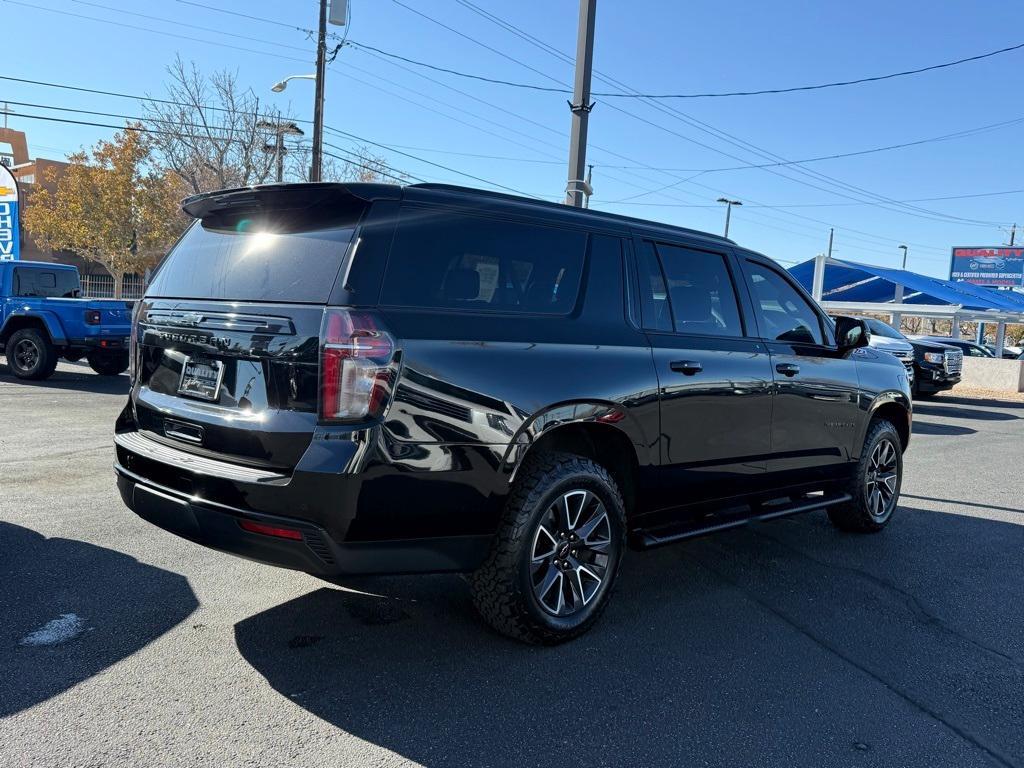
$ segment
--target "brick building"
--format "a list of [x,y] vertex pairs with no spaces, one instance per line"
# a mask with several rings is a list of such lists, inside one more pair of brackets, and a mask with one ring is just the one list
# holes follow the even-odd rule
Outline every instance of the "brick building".
[[[29,154],[27,137],[24,132],[0,126],[0,162],[8,167],[18,181],[23,200],[28,200],[34,190],[40,187],[53,191],[54,187],[51,177],[58,178],[68,164],[62,161],[39,158],[32,159]],[[95,276],[101,280],[110,279],[109,274],[101,265],[81,258],[71,251],[52,251],[39,248],[27,231],[23,229],[21,239],[21,259],[75,265],[86,279]]]

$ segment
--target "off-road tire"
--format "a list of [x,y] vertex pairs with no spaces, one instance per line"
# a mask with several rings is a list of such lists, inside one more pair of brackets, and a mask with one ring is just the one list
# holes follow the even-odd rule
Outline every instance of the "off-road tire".
[[[853,476],[845,491],[853,498],[848,502],[831,507],[827,510],[829,518],[835,527],[848,532],[868,533],[880,531],[890,522],[898,503],[903,473],[902,449],[899,434],[892,423],[883,419],[875,419],[869,425],[862,449],[861,455]],[[896,483],[893,498],[887,502],[884,515],[874,515],[869,507],[869,495],[868,486],[869,474],[872,470],[871,463],[876,447],[886,440],[895,448]]]
[[129,368],[129,356],[128,352],[91,352],[87,357],[88,364],[96,374],[107,376],[115,376],[121,374]]
[[[469,577],[473,603],[484,620],[500,633],[532,644],[553,645],[574,639],[589,630],[602,614],[610,598],[625,547],[626,533],[624,503],[617,485],[605,468],[582,456],[551,452],[531,457],[520,470],[506,504],[504,515],[487,561]],[[613,542],[605,577],[599,593],[576,614],[560,617],[545,612],[535,597],[529,566],[537,529],[554,500],[576,489],[590,491],[603,503],[610,523],[609,540]]]
[[[58,360],[58,353],[44,332],[36,328],[24,328],[13,333],[7,341],[6,348],[7,361],[12,373],[19,378],[27,380],[43,380],[52,375],[56,368]],[[18,350],[27,350],[31,347],[35,350],[32,363],[27,363]]]

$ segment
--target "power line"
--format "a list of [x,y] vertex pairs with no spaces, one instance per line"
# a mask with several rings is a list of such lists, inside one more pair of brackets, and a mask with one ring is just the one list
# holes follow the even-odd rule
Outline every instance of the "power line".
[[[817,84],[745,91],[655,94],[638,92],[634,93],[618,91],[595,92],[591,95],[606,98],[652,99],[688,99],[738,97],[778,94],[829,89],[892,79],[919,74],[969,63],[1016,51],[1024,48],[1024,42],[976,55],[938,64],[880,75]],[[408,57],[363,43],[349,41],[349,45],[374,51],[379,54],[421,67],[463,78],[511,87],[542,92],[571,94],[572,90],[568,88],[536,85],[473,73],[437,65]],[[462,5],[476,12],[483,12],[478,6],[457,0]],[[400,2],[405,7],[419,13]]]
[[217,7],[191,0],[176,0],[176,2],[186,5],[202,8],[208,10],[270,24],[302,32],[309,35],[313,35],[317,34],[315,30],[296,26],[288,23],[231,10]]
[[[898,201],[902,203],[925,202],[954,200],[1020,194],[1024,193],[1024,189],[1016,189],[1002,191],[931,197],[910,199]],[[844,207],[871,204],[866,202],[859,203],[853,202],[846,203],[816,203],[763,205],[744,203],[744,209],[769,208],[776,209],[791,208]],[[722,205],[714,204],[660,203],[654,202],[628,202],[623,200],[605,201],[605,204],[615,204],[657,207],[706,208],[720,209]]]
[[2,0],[2,2],[48,12],[107,24],[184,40],[206,44],[274,58],[308,64],[308,60],[258,50],[195,37],[126,23],[39,5],[18,0]]
[[[875,198],[877,207],[931,220],[944,221],[954,220],[961,223],[987,227],[998,226],[998,222],[971,220],[911,206],[904,206],[900,209],[889,208],[886,204],[894,203],[891,199],[809,169],[804,169],[793,163],[796,172],[802,175],[820,179],[860,195]],[[769,152],[747,141],[738,138],[675,109],[645,97],[644,103],[686,124],[725,142],[774,161],[787,161],[783,157]],[[560,60],[564,63],[571,63],[571,58],[518,27],[480,8],[467,0],[457,0],[461,4],[499,26]],[[671,129],[608,103],[609,108],[667,132],[686,141],[752,166],[742,158],[679,133]],[[782,178],[852,200],[859,199],[837,191],[825,189],[813,183],[792,177],[766,166],[764,170]],[[595,70],[594,74],[598,79],[626,90],[642,98],[642,94],[624,83]],[[510,60],[521,63],[513,57],[505,55]],[[404,6],[399,0],[392,1]],[[546,75],[551,80],[559,81]]]
[[71,0],[78,4],[92,7],[158,22],[171,24],[207,32],[289,49],[308,53],[312,53],[306,48],[254,37],[211,28],[177,20],[140,13],[85,0]]
[[[113,91],[69,85],[9,76],[0,75],[0,80],[4,80],[21,83],[114,97],[127,99],[142,102],[149,102],[194,108],[199,108],[214,111],[239,114],[243,110],[231,109],[209,105],[197,105],[192,103],[146,96],[142,96]],[[311,120],[289,117],[288,119],[301,123],[310,124]],[[258,113],[257,117],[273,117],[275,116]]]

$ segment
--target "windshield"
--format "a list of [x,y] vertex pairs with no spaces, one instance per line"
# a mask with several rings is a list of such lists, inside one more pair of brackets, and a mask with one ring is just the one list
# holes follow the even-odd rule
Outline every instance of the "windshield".
[[901,339],[905,338],[901,333],[882,321],[872,318],[863,318],[869,329],[872,334],[888,338]]
[[329,297],[354,230],[352,221],[309,221],[288,228],[242,218],[234,221],[198,221],[192,225],[163,263],[147,292],[147,296],[245,301],[250,300],[307,303],[325,303]]

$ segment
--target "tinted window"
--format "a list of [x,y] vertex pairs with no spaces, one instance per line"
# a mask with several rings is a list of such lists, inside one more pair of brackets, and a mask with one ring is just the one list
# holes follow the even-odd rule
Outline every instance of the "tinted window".
[[465,216],[407,214],[399,226],[390,254],[383,284],[382,303],[397,306],[528,313],[567,314],[572,310],[577,298],[586,246],[586,235],[580,232],[550,227]]
[[680,333],[707,335],[741,336],[743,332],[734,287],[723,255],[659,243],[657,247],[666,281],[675,330]]
[[149,296],[316,303],[323,303],[328,300],[353,233],[353,221],[327,217],[305,217],[284,223],[245,218],[241,217],[198,221],[191,227],[161,265],[148,291]]
[[71,298],[75,297],[80,288],[77,271],[67,270],[57,270],[16,268],[14,272],[14,284],[15,294],[19,296],[29,296]]
[[664,276],[652,243],[645,240],[641,246],[639,257],[640,283],[643,327],[651,330],[670,331],[674,329]]
[[901,339],[905,338],[903,335],[887,324],[879,320],[872,318],[863,318],[869,329],[872,334],[888,338]]
[[788,281],[775,271],[760,264],[748,261],[748,266],[754,303],[763,337],[770,339],[791,342],[824,343],[819,315]]

